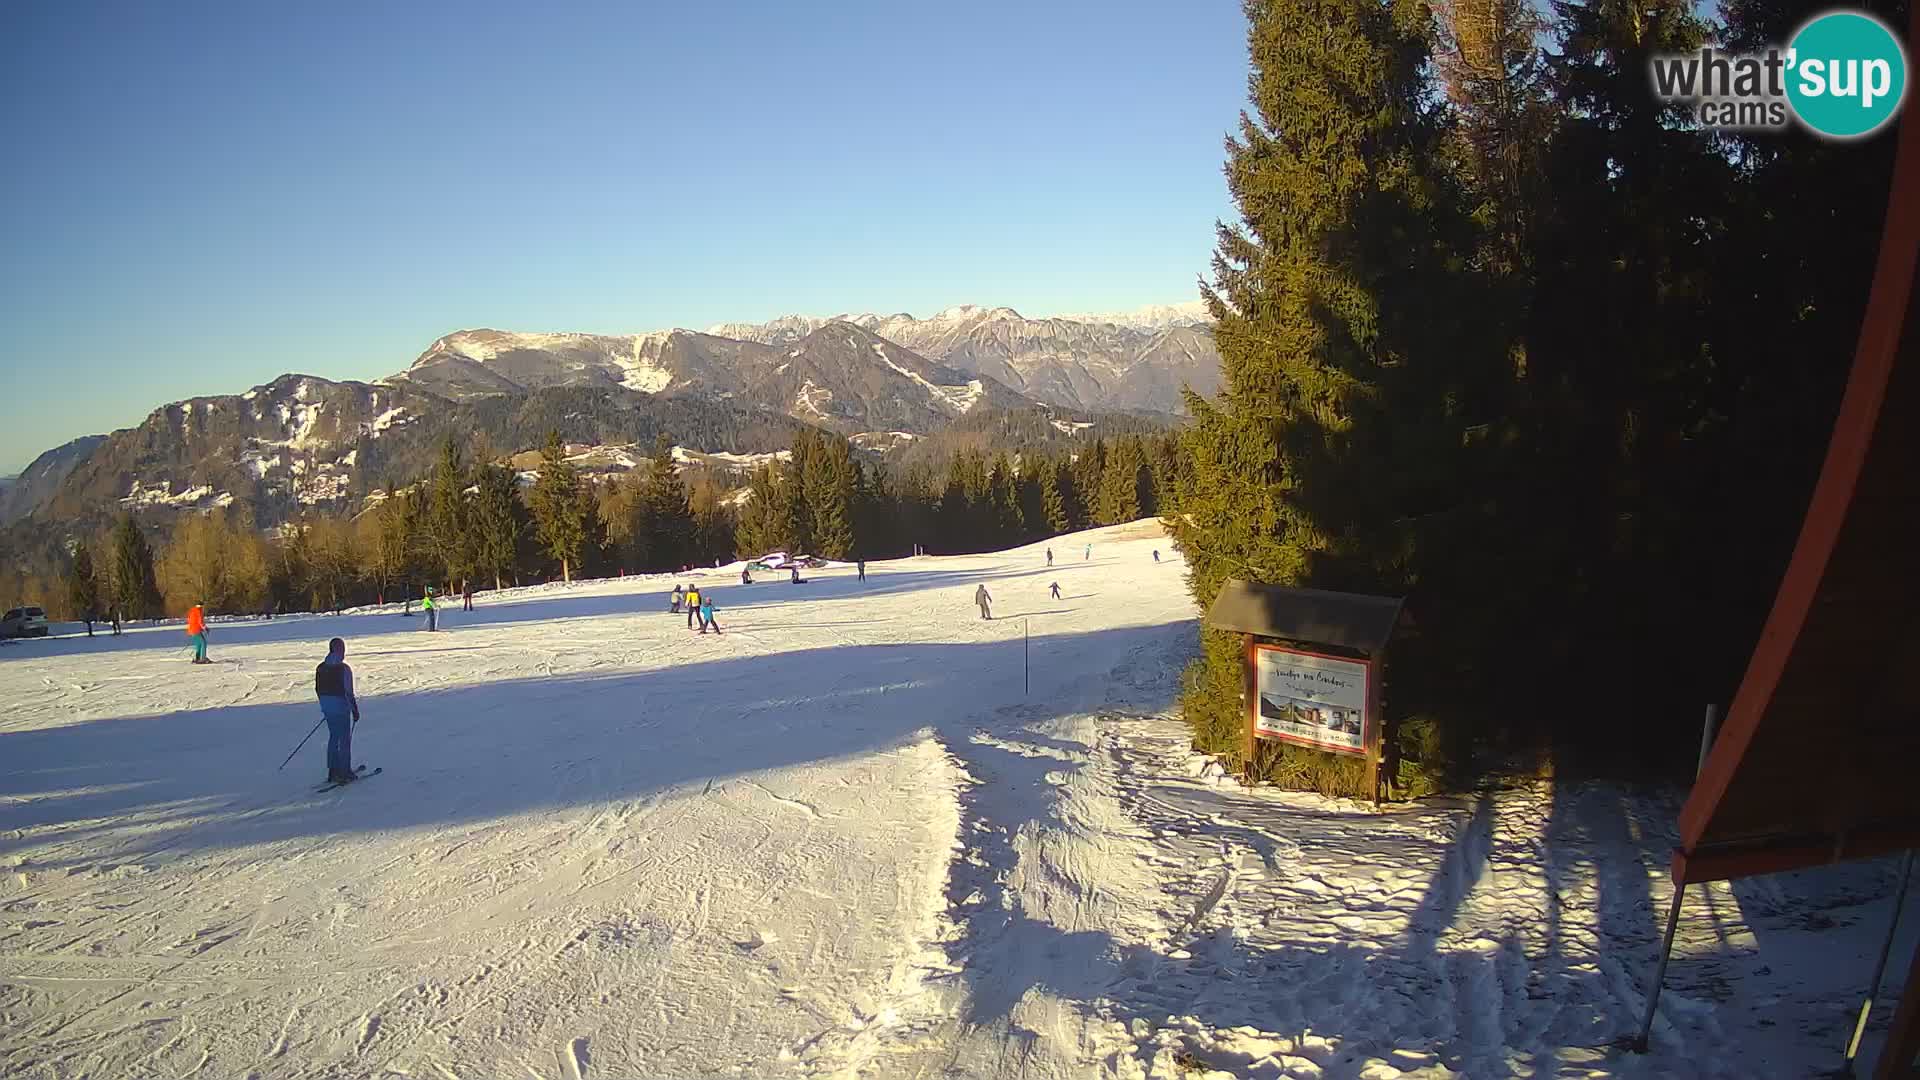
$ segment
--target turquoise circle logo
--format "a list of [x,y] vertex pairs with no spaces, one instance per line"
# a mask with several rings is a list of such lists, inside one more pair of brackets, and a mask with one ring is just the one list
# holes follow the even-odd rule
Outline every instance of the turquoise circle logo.
[[1789,42],[1787,97],[1797,117],[1813,132],[1833,139],[1852,139],[1872,134],[1898,115],[1907,90],[1907,57],[1898,36],[1883,22],[1868,13],[1836,10],[1818,16],[1805,23]]

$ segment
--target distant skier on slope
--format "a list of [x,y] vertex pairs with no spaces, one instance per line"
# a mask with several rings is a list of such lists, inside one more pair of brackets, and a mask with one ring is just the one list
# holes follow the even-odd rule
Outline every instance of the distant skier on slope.
[[1161,560],[1159,550],[1155,549],[1152,552],[1153,560],[1157,565]]
[[351,733],[360,716],[357,700],[354,691],[351,668],[344,662],[345,648],[343,639],[337,637],[330,639],[328,656],[316,667],[315,688],[321,709],[329,730],[327,749],[327,780],[332,783],[347,783],[356,779],[351,762]]
[[857,580],[863,582],[866,580],[866,566],[864,558],[857,561]]
[[710,628],[716,635],[722,633],[714,616],[714,603],[710,592],[702,595],[699,610],[701,625],[700,634],[706,634]]
[[750,568],[744,565],[741,571],[741,583],[744,585],[749,585],[753,583],[750,573]]
[[669,613],[679,613],[685,600],[685,594],[681,585],[676,583],[670,596]]
[[462,596],[463,604],[462,608],[463,612],[471,612],[473,609],[473,589],[470,580],[462,580]]
[[1049,586],[1051,598],[1055,600],[1061,599],[1061,591],[1056,581]]
[[689,584],[685,596],[687,619],[687,627],[690,631],[695,628],[699,613],[702,597],[698,586]]
[[1086,545],[1083,557],[1083,561],[1090,561],[1091,544]]
[[1048,547],[1045,552],[1046,564],[1049,568],[1053,565],[1054,559],[1054,555],[1050,547]]
[[437,608],[434,597],[434,592],[431,586],[427,586],[424,591],[423,604],[423,609],[427,617],[427,624],[425,628],[428,632],[437,631]]
[[982,620],[991,620],[990,606],[991,598],[983,583],[977,585],[974,601],[979,608]]
[[195,664],[210,664],[207,654],[207,633],[204,612],[201,604],[196,603],[189,610],[186,617],[185,631],[194,649],[194,655],[191,662]]

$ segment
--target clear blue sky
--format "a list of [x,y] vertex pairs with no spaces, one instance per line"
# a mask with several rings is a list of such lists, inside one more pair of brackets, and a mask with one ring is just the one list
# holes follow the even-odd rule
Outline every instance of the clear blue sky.
[[72,436],[136,424],[152,407],[196,394],[236,393],[285,371],[368,379],[401,370],[434,338],[461,327],[622,332],[841,310],[930,311],[957,303],[1007,304],[1035,314],[1191,300],[1210,253],[1213,221],[1229,213],[1221,143],[1245,97],[1244,18],[1231,0],[1009,3],[643,3],[121,4],[28,0],[0,12],[0,351],[0,474]]

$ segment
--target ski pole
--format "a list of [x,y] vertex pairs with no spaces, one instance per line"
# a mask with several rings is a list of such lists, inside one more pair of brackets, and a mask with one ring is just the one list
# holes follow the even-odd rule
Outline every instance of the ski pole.
[[276,771],[280,771],[298,752],[317,730],[320,725],[326,721],[324,715],[294,749],[283,762],[281,766],[277,767]]

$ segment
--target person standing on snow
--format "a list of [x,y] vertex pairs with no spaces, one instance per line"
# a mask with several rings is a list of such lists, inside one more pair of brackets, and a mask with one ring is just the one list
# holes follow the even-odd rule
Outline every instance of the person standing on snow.
[[710,592],[701,596],[699,611],[701,626],[699,633],[704,635],[710,629],[717,635],[721,633],[714,616],[714,604]]
[[1057,581],[1049,585],[1051,599],[1056,600],[1061,599],[1061,594]]
[[690,631],[695,628],[698,619],[702,598],[698,585],[689,585],[686,594],[687,616],[687,627]]
[[679,613],[685,598],[683,587],[676,583],[670,596],[669,613]]
[[350,667],[344,663],[345,648],[343,639],[336,637],[330,640],[328,656],[316,667],[315,680],[316,695],[329,730],[327,749],[327,780],[334,783],[352,782],[356,778],[351,761],[351,731],[360,718]]
[[741,573],[741,584],[748,585],[752,584],[752,580],[749,567],[743,566]]
[[211,662],[207,657],[207,632],[202,604],[196,603],[189,610],[186,617],[185,631],[194,649],[194,655],[191,662],[195,664],[207,664]]
[[1052,567],[1054,560],[1054,556],[1050,547],[1048,547],[1045,553],[1047,566]]
[[991,598],[983,583],[977,585],[974,601],[979,608],[982,620],[991,620],[990,606]]
[[463,612],[471,612],[473,609],[473,591],[470,580],[463,580],[462,587]]
[[857,561],[857,580],[863,582],[866,580],[865,565],[865,560],[861,559]]
[[1091,544],[1086,546],[1082,561],[1090,561]]
[[1152,553],[1153,559],[1156,564],[1161,561],[1160,554],[1157,549],[1154,549]]
[[426,629],[430,632],[437,630],[437,606],[435,602],[433,589],[429,586],[424,589],[423,609],[427,617]]

